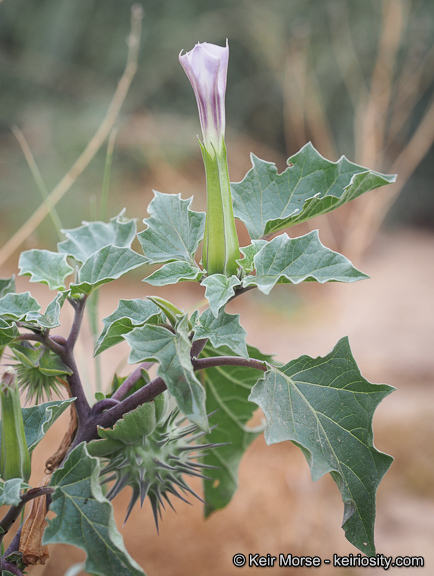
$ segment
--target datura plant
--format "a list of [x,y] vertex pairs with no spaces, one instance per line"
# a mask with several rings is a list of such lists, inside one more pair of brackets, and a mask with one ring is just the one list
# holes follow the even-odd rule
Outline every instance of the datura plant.
[[[30,292],[16,293],[14,278],[0,279],[1,430],[0,501],[10,508],[0,523],[1,540],[14,525],[18,530],[2,556],[2,574],[22,574],[28,564],[46,562],[50,543],[69,543],[86,550],[85,572],[100,576],[143,575],[143,570],[129,555],[114,522],[111,500],[124,490],[131,492],[126,515],[149,498],[157,526],[173,499],[200,498],[206,516],[228,505],[237,488],[237,472],[242,455],[257,435],[264,433],[267,444],[290,441],[300,448],[308,461],[313,481],[330,472],[343,499],[343,529],[348,540],[366,556],[375,556],[374,527],[377,488],[393,459],[374,448],[372,426],[375,408],[392,390],[392,386],[369,383],[361,374],[345,337],[326,356],[291,358],[282,365],[248,344],[239,315],[226,312],[226,305],[254,288],[268,296],[276,285],[309,282],[354,282],[368,278],[345,257],[323,245],[316,230],[296,238],[287,234],[289,227],[337,208],[371,190],[393,182],[396,176],[380,174],[342,158],[336,162],[326,160],[309,143],[289,159],[287,169],[279,174],[274,164],[251,155],[252,166],[242,181],[230,184],[225,141],[225,98],[229,51],[228,41],[224,46],[202,43],[178,57],[196,96],[202,133],[201,148],[206,175],[207,213],[194,211],[191,198],[156,191],[141,231],[137,232],[136,219],[127,217],[124,211],[107,222],[94,221],[66,231],[56,250],[34,249],[23,252],[19,259],[20,274],[53,290],[53,298],[44,311]],[[143,281],[155,288],[189,281],[203,286],[207,309],[188,313],[159,296],[120,300],[116,309],[104,319],[93,350],[96,357],[127,341],[131,368],[127,376],[114,375],[110,385],[91,398],[83,385],[74,355],[86,306],[95,313],[95,297],[105,285],[140,267],[148,273]],[[60,448],[46,463],[47,475],[29,486],[32,453],[53,422],[70,406],[70,425]],[[72,308],[73,318],[68,329],[57,333],[63,306]],[[240,248],[235,219],[244,223],[251,241]],[[259,406],[265,419],[262,429],[246,426]],[[203,478],[203,492],[197,495],[189,483],[191,476]],[[29,501],[33,505],[23,523],[22,507]],[[36,404],[20,407],[20,398],[36,400]]]

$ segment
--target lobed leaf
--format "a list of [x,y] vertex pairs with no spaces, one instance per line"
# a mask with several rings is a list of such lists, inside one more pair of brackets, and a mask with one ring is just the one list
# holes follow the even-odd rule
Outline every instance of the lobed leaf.
[[0,278],[0,298],[11,292],[15,292],[15,278],[16,277],[12,276],[10,278],[6,278],[4,279]]
[[324,357],[314,358],[303,356],[279,368],[271,367],[253,388],[248,399],[261,407],[266,417],[265,440],[269,444],[290,440],[300,447],[309,464],[313,481],[329,472],[338,486],[344,503],[343,528],[349,541],[367,555],[375,555],[374,534],[376,488],[392,462],[391,457],[376,450],[373,444],[372,422],[374,411],[380,401],[394,390],[391,386],[370,384],[361,374],[351,352],[347,338],[343,338],[329,354]]
[[136,363],[146,361],[154,361],[159,362],[158,375],[164,380],[171,395],[175,398],[179,408],[190,420],[204,430],[209,430],[205,401],[205,391],[196,377],[191,363],[190,352],[192,344],[188,337],[188,319],[185,314],[177,321],[175,333],[163,327],[147,325],[135,328],[132,332],[124,336],[131,348],[129,363]]
[[[26,408],[22,408],[22,412],[27,446],[30,452],[37,446],[51,426],[64,411],[74,402],[75,398],[71,399],[52,401]],[[0,442],[1,440],[1,427],[0,429]]]
[[22,478],[12,478],[14,479],[6,480],[0,479],[0,506],[18,506],[21,502],[21,488],[28,488],[28,484],[24,482]]
[[113,218],[107,223],[98,221],[94,222],[84,222],[82,226],[69,230],[62,230],[68,240],[59,243],[58,248],[59,252],[69,255],[75,258],[78,262],[83,263],[91,256],[106,246],[111,245],[123,248],[130,248],[136,234],[136,225],[135,220],[123,218],[124,210],[119,215]]
[[19,334],[19,332],[14,322],[8,322],[0,318],[0,356],[1,354],[1,350],[6,346],[12,342]]
[[[200,377],[206,390],[206,407],[209,414],[215,413],[211,418],[211,423],[215,426],[205,438],[205,442],[226,444],[217,450],[210,450],[203,460],[204,464],[216,467],[205,470],[207,475],[214,481],[204,481],[203,484],[206,516],[217,510],[226,506],[232,498],[238,486],[238,470],[240,461],[244,453],[252,442],[263,430],[262,426],[255,428],[247,426],[257,408],[255,404],[248,400],[249,393],[263,372],[255,369],[237,366],[221,366],[201,371]],[[226,348],[214,349],[211,345],[207,344],[200,357],[212,357],[230,354],[230,349]],[[254,348],[248,345],[248,353],[250,357],[267,362],[271,360],[270,356],[264,355]]]
[[309,142],[296,154],[288,159],[289,167],[279,175],[275,164],[261,160],[252,154],[252,168],[241,182],[231,184],[234,210],[235,216],[244,222],[252,239],[257,239],[335,209],[368,191],[395,181],[396,175],[384,175],[355,164],[342,157],[336,162],[331,162],[322,157]]
[[160,309],[154,303],[149,300],[135,299],[129,300],[121,299],[116,310],[110,315],[103,319],[104,327],[97,341],[94,354],[97,355],[120,342],[124,340],[123,336],[129,333],[137,326],[141,326],[148,322],[155,323],[160,319],[161,315]]
[[232,315],[228,314],[224,311],[220,311],[216,319],[209,308],[198,318],[198,325],[194,327],[194,334],[193,341],[205,338],[209,339],[214,348],[219,348],[226,345],[232,352],[245,358],[249,358],[246,343],[246,332],[239,322],[240,314]]
[[63,467],[54,473],[50,483],[55,489],[50,508],[57,516],[50,521],[43,538],[43,544],[58,543],[67,543],[82,548],[87,554],[85,565],[86,572],[101,576],[144,576],[144,573],[136,562],[128,554],[114,520],[113,508],[110,503],[103,495],[99,482],[100,465],[97,458],[90,457],[83,442],[71,452]]
[[47,307],[44,315],[38,312],[32,312],[27,315],[26,320],[29,321],[33,321],[43,328],[47,328],[49,329],[54,328],[60,326],[60,313],[67,296],[67,292],[59,292],[56,296],[50,303]]
[[277,283],[291,283],[296,284],[306,281],[316,281],[322,283],[333,281],[346,282],[353,282],[368,278],[368,276],[354,268],[349,260],[340,254],[328,249],[320,242],[317,229],[301,237],[292,239],[285,233],[275,238],[263,246],[253,258],[256,271],[256,275],[249,275],[243,278],[243,286],[257,286],[263,293],[268,294]]
[[67,255],[47,250],[32,249],[21,253],[19,260],[20,275],[25,276],[30,276],[30,282],[37,282],[47,284],[51,290],[60,290],[65,288],[65,279],[75,271],[67,262]]
[[31,296],[30,292],[26,292],[24,293],[8,293],[0,299],[0,315],[5,320],[10,320],[23,321],[31,313],[39,312],[41,307],[37,301]]
[[235,276],[227,277],[221,274],[214,274],[202,280],[201,285],[206,286],[205,296],[208,300],[210,308],[214,316],[217,317],[220,311],[235,293],[235,287],[240,286],[242,282]]
[[237,262],[240,266],[244,274],[250,274],[255,270],[254,262],[254,258],[256,254],[260,251],[262,247],[269,243],[265,240],[253,240],[251,245],[239,249],[243,255],[243,259],[237,260]]
[[153,273],[144,279],[145,282],[154,286],[163,286],[171,284],[175,284],[181,281],[200,281],[200,280],[204,274],[202,270],[194,263],[194,264],[184,261],[174,261],[164,265]]
[[204,235],[205,221],[205,213],[192,211],[190,207],[193,198],[184,201],[179,194],[164,194],[154,191],[154,198],[149,205],[148,210],[150,218],[143,220],[148,228],[137,235],[142,246],[144,253],[149,264],[166,263],[178,260],[188,262],[194,266],[194,255]]
[[70,286],[72,296],[83,294],[89,294],[95,289],[104,284],[119,278],[130,271],[144,264],[147,259],[127,247],[117,247],[113,245],[107,245],[91,255],[84,263],[80,269],[78,275],[78,281]]

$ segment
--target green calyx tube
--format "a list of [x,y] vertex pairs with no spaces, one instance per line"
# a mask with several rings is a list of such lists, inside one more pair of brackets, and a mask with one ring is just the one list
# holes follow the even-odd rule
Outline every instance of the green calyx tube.
[[223,140],[222,152],[212,154],[201,144],[202,154],[206,173],[207,201],[205,233],[202,260],[204,267],[209,275],[216,274],[223,274],[227,276],[237,275],[238,266],[236,260],[240,258],[238,238],[234,218],[225,144]]
[[29,480],[31,472],[31,465],[30,456],[25,438],[24,425],[21,408],[19,390],[16,378],[16,373],[12,368],[8,368],[1,378],[0,383],[1,419],[1,436],[0,469],[1,476],[5,481],[15,478],[21,478],[26,482]]

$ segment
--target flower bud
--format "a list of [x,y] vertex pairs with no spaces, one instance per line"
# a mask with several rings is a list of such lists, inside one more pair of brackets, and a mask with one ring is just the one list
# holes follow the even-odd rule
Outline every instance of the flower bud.
[[9,480],[15,478],[21,478],[26,482],[29,480],[31,471],[30,455],[27,446],[24,429],[24,425],[21,408],[19,390],[16,378],[16,372],[10,367],[2,376],[0,382],[1,422],[1,440],[0,463],[0,470],[3,480]]
[[238,267],[236,261],[240,257],[238,240],[234,219],[224,136],[225,132],[225,97],[229,50],[228,44],[222,47],[207,43],[199,43],[187,54],[180,54],[179,59],[189,79],[195,93],[203,136],[202,153],[206,173],[207,195],[207,212],[202,262],[209,275],[218,273],[230,276],[237,273]]

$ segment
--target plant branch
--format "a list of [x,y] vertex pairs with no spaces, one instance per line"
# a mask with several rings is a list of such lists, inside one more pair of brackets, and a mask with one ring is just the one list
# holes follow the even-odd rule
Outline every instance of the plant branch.
[[0,250],[0,265],[4,264],[15,251],[31,234],[44,219],[48,213],[61,199],[89,164],[96,154],[112,130],[136,72],[139,50],[141,31],[141,22],[143,11],[139,5],[133,5],[131,13],[131,30],[128,42],[128,52],[126,66],[104,119],[82,153],[67,173],[47,197],[45,202],[38,207],[30,217]]
[[196,340],[192,345],[190,352],[190,355],[192,359],[194,359],[198,358],[201,352],[202,352],[208,341],[207,337],[202,339]]
[[89,414],[91,409],[86,397],[81,381],[78,370],[71,348],[67,348],[61,356],[62,361],[70,368],[72,373],[66,377],[66,379],[69,385],[71,396],[76,398],[74,405],[77,412],[78,424],[79,428],[86,425],[89,418]]
[[116,400],[120,401],[124,399],[133,386],[139,381],[142,376],[142,370],[148,370],[154,364],[151,362],[144,362],[133,371],[126,379],[111,397],[112,400]]
[[[161,377],[157,377],[146,385],[111,408],[88,419],[86,426],[79,430],[70,449],[72,449],[82,442],[91,440],[97,438],[97,426],[110,427],[114,425],[124,414],[133,410],[144,403],[152,401],[157,396],[167,389],[165,382]],[[240,366],[260,370],[264,372],[268,369],[266,363],[255,359],[247,359],[239,357],[225,356],[214,357],[192,360],[193,370],[199,370],[219,366]]]
[[51,487],[45,486],[33,488],[21,496],[21,503],[17,506],[11,506],[8,511],[0,522],[0,527],[1,531],[0,538],[0,544],[2,541],[4,536],[10,529],[19,516],[26,503],[35,498],[46,495],[49,495],[53,493],[55,489]]
[[69,335],[67,341],[67,347],[72,351],[75,345],[78,338],[82,322],[87,296],[83,296],[81,299],[75,300],[70,299],[68,300],[74,308],[75,312],[73,324]]
[[265,362],[254,359],[246,359],[241,357],[223,356],[215,357],[197,359],[192,361],[194,370],[200,370],[213,367],[222,366],[240,366],[260,370],[264,372],[268,370],[267,364]]

